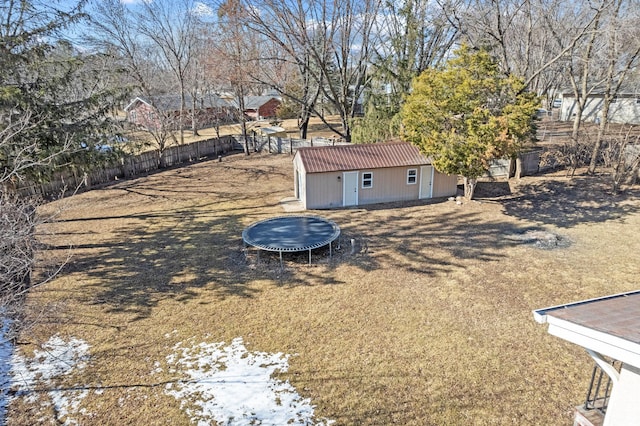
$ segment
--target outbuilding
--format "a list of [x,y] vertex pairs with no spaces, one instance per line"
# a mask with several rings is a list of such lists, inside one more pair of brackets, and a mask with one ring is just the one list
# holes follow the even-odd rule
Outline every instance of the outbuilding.
[[324,209],[372,204],[377,203],[426,199],[456,195],[457,191],[457,177],[443,174],[436,171],[428,158],[422,154],[416,146],[402,142],[347,145],[299,148],[293,158],[294,174],[294,189],[296,197],[301,201],[305,209]]
[[[625,92],[621,91],[611,102],[608,113],[608,122],[612,123],[631,124],[635,125],[640,124],[640,95],[636,90]],[[587,96],[582,114],[582,121],[599,123],[602,119],[604,99],[604,93],[594,90]],[[578,110],[575,96],[572,92],[568,91],[562,94],[562,100],[559,118],[562,121],[573,121]]]

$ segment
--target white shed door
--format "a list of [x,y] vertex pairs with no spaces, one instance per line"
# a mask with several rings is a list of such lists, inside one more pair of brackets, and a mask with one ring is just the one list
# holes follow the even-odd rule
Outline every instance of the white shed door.
[[343,172],[343,206],[353,206],[357,205],[358,201],[358,172],[356,171],[354,172]]
[[420,171],[420,179],[419,198],[421,199],[432,198],[433,191],[432,190],[433,178],[434,170],[432,166],[421,166]]

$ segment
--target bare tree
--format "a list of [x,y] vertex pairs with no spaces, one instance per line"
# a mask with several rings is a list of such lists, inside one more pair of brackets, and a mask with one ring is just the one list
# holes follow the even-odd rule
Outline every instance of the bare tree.
[[218,8],[217,12],[219,20],[218,25],[215,29],[216,43],[212,43],[211,47],[215,60],[210,67],[213,71],[234,93],[237,109],[237,117],[240,123],[242,136],[244,143],[245,154],[250,156],[249,141],[247,130],[247,118],[244,112],[246,98],[250,93],[255,81],[251,76],[251,69],[255,66],[259,48],[259,41],[246,25],[244,20],[248,11],[240,0],[224,0]]
[[620,192],[623,188],[625,184],[634,184],[637,180],[640,167],[640,136],[632,136],[633,130],[633,125],[625,130],[621,130],[620,133],[609,138],[604,145],[603,153],[604,164],[611,172],[611,189],[614,194]]
[[389,2],[382,7],[377,20],[375,31],[380,36],[380,42],[372,45],[374,66],[390,86],[389,89],[393,98],[398,99],[409,92],[412,79],[427,68],[440,65],[450,52],[452,47],[458,38],[459,30],[449,24],[443,10],[432,2],[423,0],[406,0],[399,2]]
[[640,5],[637,1],[615,0],[609,9],[603,27],[604,48],[602,51],[605,57],[603,66],[606,70],[604,75],[602,108],[597,118],[599,125],[597,136],[593,146],[588,170],[591,174],[595,172],[599,157],[603,138],[608,127],[610,110],[612,103],[619,93],[629,74],[638,64],[640,57],[640,36],[637,25],[640,18],[638,12]]
[[[158,165],[163,166],[164,154],[171,141],[176,141],[173,131],[176,126],[181,127],[184,108],[181,107],[178,124],[173,110],[169,111],[163,108],[160,101],[162,94],[173,91],[174,87],[171,68],[164,53],[158,50],[158,46],[139,34],[140,20],[128,9],[127,5],[117,0],[104,0],[93,4],[91,15],[92,19],[90,26],[91,30],[87,40],[98,49],[111,57],[112,62],[122,68],[127,78],[124,83],[130,93],[138,93],[154,107],[154,119],[144,129],[153,141],[153,147],[158,150]],[[128,136],[134,138],[133,134]]]
[[[590,30],[588,37],[580,43],[576,44],[572,53],[572,59],[568,64],[568,77],[576,100],[575,109],[576,107],[571,138],[577,144],[584,109],[589,95],[596,85],[592,73],[592,60],[596,52],[602,21],[603,15],[607,6],[607,0],[603,0],[597,7],[593,9],[593,19],[588,19]],[[571,165],[573,170],[572,175],[575,170],[580,164],[574,161]]]
[[365,93],[364,115],[353,120],[353,141],[357,143],[367,143],[384,141],[399,135],[400,127],[399,112],[405,98],[410,92],[412,80],[427,68],[440,65],[451,51],[452,47],[458,38],[459,31],[448,23],[445,13],[436,3],[424,0],[404,0],[384,3],[379,11],[374,30],[377,41],[370,46],[373,52],[370,70],[371,79]]
[[569,53],[575,54],[576,44],[591,31],[595,17],[589,13],[591,7],[581,2],[569,3],[559,0],[438,0],[449,17],[449,22],[459,30],[464,40],[474,47],[487,49],[497,58],[503,72],[524,78],[527,89],[540,95],[550,94],[563,83],[563,74]]
[[[374,32],[377,16],[382,1],[376,0],[355,1],[349,0],[338,2],[338,7],[328,8],[327,13],[330,19],[320,24],[321,33],[330,42],[329,61],[320,61],[320,56],[314,55],[319,64],[321,72],[326,84],[322,85],[322,94],[332,106],[336,108],[340,116],[342,125],[341,130],[328,126],[349,143],[351,139],[351,119],[355,116],[362,104],[364,90],[369,85],[371,77],[369,70],[373,52],[372,47],[378,40],[378,34]],[[323,2],[323,9],[327,4]]]
[[327,45],[326,40],[315,38],[313,28],[320,17],[316,15],[316,9],[305,10],[303,4],[298,2],[282,8],[282,2],[270,0],[258,3],[247,2],[248,22],[252,30],[272,43],[267,55],[260,55],[260,64],[275,62],[274,66],[257,75],[253,75],[254,79],[278,91],[283,97],[299,105],[298,126],[301,139],[306,139],[309,121],[315,110],[323,82],[323,77],[311,51],[315,49],[325,51],[316,56],[327,58]]
[[178,120],[180,145],[184,143],[184,125],[186,106],[185,96],[187,92],[188,77],[192,67],[194,67],[196,47],[199,41],[196,32],[199,27],[199,22],[195,2],[191,0],[157,0],[140,3],[143,11],[137,15],[139,31],[150,40],[159,50],[159,57],[166,65],[175,79],[178,93],[180,97],[180,110]]
[[[315,0],[288,3],[286,9],[281,2],[269,0],[264,2],[249,2],[247,7],[252,29],[280,46],[283,53],[282,60],[295,64],[301,86],[294,90],[276,82],[270,83],[285,96],[301,105],[301,133],[305,134],[309,116],[313,113],[320,117],[330,129],[347,141],[351,140],[351,120],[361,107],[362,95],[370,80],[369,69],[373,55],[372,47],[378,39],[378,34],[374,31],[381,4],[381,0],[341,0],[337,1]],[[326,120],[322,105],[340,116],[340,127]]]

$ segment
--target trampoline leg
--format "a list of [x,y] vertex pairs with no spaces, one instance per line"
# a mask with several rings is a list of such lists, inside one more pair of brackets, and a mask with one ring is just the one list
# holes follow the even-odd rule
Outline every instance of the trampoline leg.
[[332,257],[332,244],[330,241],[329,245],[330,251],[329,249],[330,253],[330,260]]
[[309,249],[309,265],[311,265],[311,249]]
[[280,262],[281,270],[283,269],[283,262],[282,251],[279,251]]
[[257,262],[255,263],[259,263],[260,259],[260,249],[258,249],[257,252]]

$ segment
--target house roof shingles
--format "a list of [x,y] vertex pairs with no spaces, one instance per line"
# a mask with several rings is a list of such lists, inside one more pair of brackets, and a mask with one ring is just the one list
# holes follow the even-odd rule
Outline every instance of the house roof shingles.
[[618,295],[601,299],[572,304],[550,309],[544,313],[547,315],[621,338],[640,345],[640,292]]
[[383,168],[416,166],[430,164],[430,160],[420,152],[417,147],[408,143],[398,142],[396,143],[362,144],[354,145],[343,145],[327,147],[318,147],[300,148],[297,152],[307,173],[318,173],[338,171],[365,170]]
[[244,99],[244,105],[245,109],[254,109],[256,110],[264,105],[273,99],[279,100],[276,96],[245,96]]

